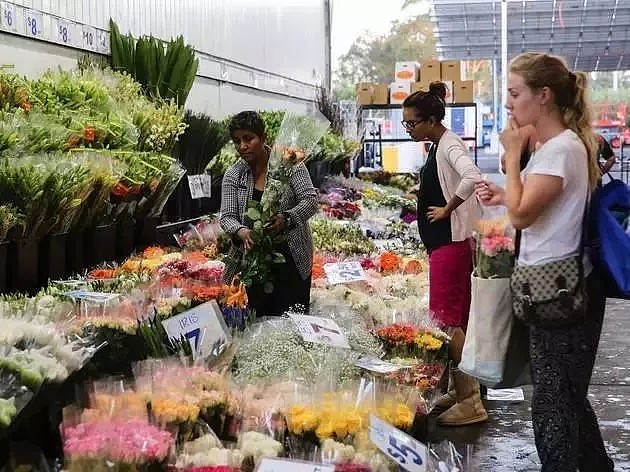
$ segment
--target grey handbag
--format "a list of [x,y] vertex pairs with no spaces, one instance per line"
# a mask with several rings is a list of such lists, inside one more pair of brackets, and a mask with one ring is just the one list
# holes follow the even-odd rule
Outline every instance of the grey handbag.
[[[538,265],[516,265],[512,274],[510,282],[514,315],[527,324],[550,328],[568,327],[582,322],[586,314],[587,297],[585,287],[585,280],[583,262],[588,210],[588,196],[582,224],[582,232],[579,249],[579,254],[562,260]],[[517,232],[516,244],[517,258],[520,247],[520,232]]]
[[511,277],[510,284],[513,297],[513,307],[514,315],[527,324],[550,328],[557,327],[566,327],[581,323],[584,319],[586,308],[586,297],[582,259],[581,255],[545,264],[529,266],[516,266]]

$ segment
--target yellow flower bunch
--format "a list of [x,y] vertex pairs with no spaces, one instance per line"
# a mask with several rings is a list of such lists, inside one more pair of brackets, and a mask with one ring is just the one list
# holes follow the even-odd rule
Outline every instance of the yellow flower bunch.
[[195,404],[165,398],[152,401],[152,410],[158,423],[162,424],[175,423],[181,423],[189,421],[196,421],[198,417],[200,410],[199,406]]
[[289,409],[287,420],[289,431],[298,435],[304,434],[315,431],[319,425],[320,419],[319,412],[314,409],[309,409],[307,406],[297,405]]
[[378,408],[376,413],[379,418],[387,422],[400,429],[404,430],[408,429],[412,426],[415,415],[415,413],[406,403],[390,401],[389,402],[385,402]]
[[441,349],[443,345],[443,341],[437,338],[431,334],[427,332],[420,334],[416,337],[416,344],[420,347],[430,351],[436,351]]

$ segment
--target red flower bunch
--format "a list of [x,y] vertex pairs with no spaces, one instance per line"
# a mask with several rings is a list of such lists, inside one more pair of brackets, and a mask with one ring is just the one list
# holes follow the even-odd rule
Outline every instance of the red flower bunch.
[[376,269],[376,265],[372,259],[368,257],[364,257],[360,262],[363,269],[365,270]]

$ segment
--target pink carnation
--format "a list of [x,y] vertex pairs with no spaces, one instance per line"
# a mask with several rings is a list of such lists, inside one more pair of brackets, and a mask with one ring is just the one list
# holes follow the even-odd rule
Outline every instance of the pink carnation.
[[514,252],[514,243],[512,238],[506,236],[498,235],[484,237],[481,242],[481,249],[483,253],[491,257],[496,256],[500,251]]

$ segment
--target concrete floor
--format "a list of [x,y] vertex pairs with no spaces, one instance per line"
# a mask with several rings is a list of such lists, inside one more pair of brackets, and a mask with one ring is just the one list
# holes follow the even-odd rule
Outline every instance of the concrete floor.
[[[592,405],[597,414],[608,451],[615,463],[615,471],[630,471],[630,302],[609,299],[597,360],[589,394]],[[452,429],[442,428],[436,425],[434,416],[430,417],[429,436],[431,441],[438,442],[447,439],[453,441],[462,452],[466,444],[473,444],[473,472],[532,472],[541,470],[534,444],[529,403],[531,396],[531,388],[527,387],[525,391],[525,401],[516,403],[493,401],[485,402],[491,419],[486,424]]]

